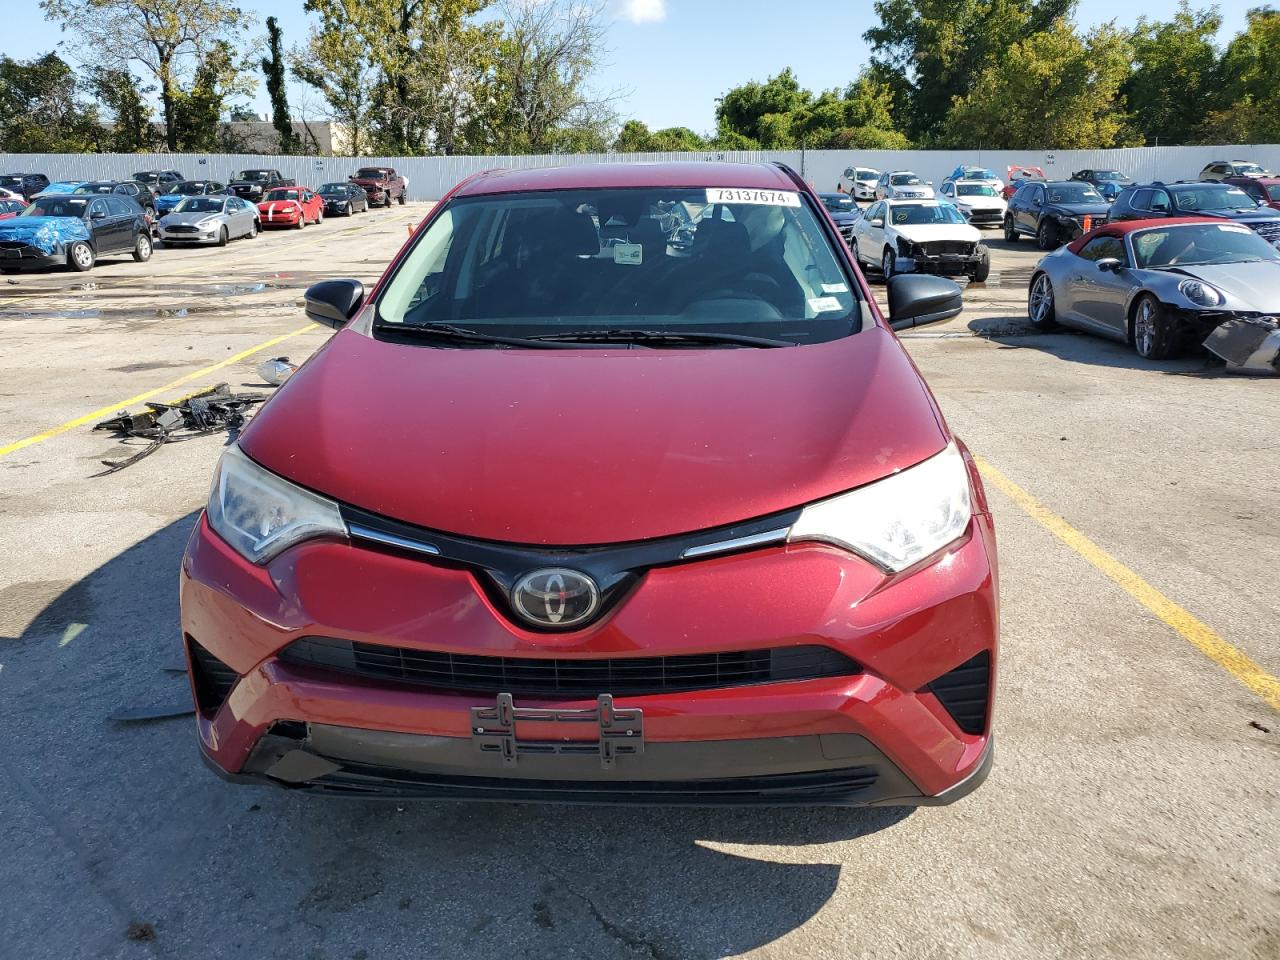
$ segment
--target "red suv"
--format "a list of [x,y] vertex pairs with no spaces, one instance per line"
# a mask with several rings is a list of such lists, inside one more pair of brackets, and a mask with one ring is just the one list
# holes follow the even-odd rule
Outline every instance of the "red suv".
[[263,407],[218,465],[208,505],[188,543],[181,578],[182,621],[203,757],[222,776],[327,794],[641,803],[940,804],[970,792],[989,771],[998,621],[994,530],[978,474],[893,331],[957,315],[960,288],[939,276],[893,277],[886,322],[818,197],[786,166],[690,163],[490,172],[466,180],[432,211],[370,293],[357,280],[327,280],[306,291],[307,315],[339,330]]

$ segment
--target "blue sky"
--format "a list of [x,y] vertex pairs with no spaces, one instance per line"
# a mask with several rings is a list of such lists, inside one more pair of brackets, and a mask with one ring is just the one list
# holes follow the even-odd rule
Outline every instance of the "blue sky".
[[[605,0],[610,21],[608,65],[595,80],[597,90],[626,92],[616,106],[624,118],[636,117],[654,128],[685,125],[703,133],[714,128],[714,100],[736,84],[769,76],[791,65],[803,85],[815,90],[842,86],[854,78],[870,54],[861,37],[874,15],[870,0],[804,0],[786,5],[775,0]],[[0,36],[0,53],[23,59],[45,52],[64,38],[56,26],[43,21],[36,0],[0,0],[6,10],[19,13],[8,21],[22,26]],[[1115,0],[1080,0],[1076,20],[1086,26],[1115,18],[1123,26],[1131,25],[1140,15],[1165,18],[1176,8],[1176,0],[1116,6]],[[257,14],[260,21],[272,13],[278,17],[288,46],[304,41],[310,25],[300,0],[241,0],[240,6]],[[1247,9],[1264,0],[1228,0],[1218,4],[1225,22],[1220,40],[1224,42],[1243,26]],[[269,108],[261,81],[253,107],[263,113]],[[301,90],[294,84],[293,100]]]

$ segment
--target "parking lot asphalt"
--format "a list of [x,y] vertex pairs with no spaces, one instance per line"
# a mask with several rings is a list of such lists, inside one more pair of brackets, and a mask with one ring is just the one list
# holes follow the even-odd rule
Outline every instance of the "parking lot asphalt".
[[163,669],[179,661],[176,578],[184,540],[204,500],[223,435],[168,446],[118,474],[94,476],[127,448],[88,427],[122,406],[169,399],[227,380],[235,390],[266,391],[253,366],[280,354],[302,361],[328,333],[306,323],[297,304],[303,287],[326,276],[376,277],[428,206],[411,205],[209,250],[158,251],[151,264],[107,260],[89,274],[20,275],[0,284],[0,807],[5,811],[0,876],[0,955],[27,958],[641,958],[1201,958],[1280,957],[1280,673],[1277,494],[1280,382],[1227,375],[1203,356],[1151,364],[1123,345],[1071,333],[1037,334],[1025,322],[1025,288],[1039,251],[992,238],[993,276],[967,288],[961,317],[903,337],[950,423],[985,465],[1001,550],[1002,654],[996,708],[997,764],[984,787],[950,808],[868,810],[621,809],[322,800],[221,783],[199,764],[190,717],[127,725],[107,719],[118,707],[182,703],[187,681]]

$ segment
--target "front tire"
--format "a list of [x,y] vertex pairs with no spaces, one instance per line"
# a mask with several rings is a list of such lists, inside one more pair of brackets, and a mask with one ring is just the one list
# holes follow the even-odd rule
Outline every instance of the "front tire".
[[882,257],[881,266],[884,282],[887,283],[895,273],[894,267],[896,258],[891,249],[886,248]]
[[220,247],[224,247],[228,244],[229,236],[226,226],[220,228],[217,244]]
[[1056,225],[1047,219],[1041,221],[1037,234],[1037,240],[1039,248],[1046,251],[1055,249],[1060,245],[1060,241]]
[[991,264],[989,251],[985,246],[982,250],[982,255],[977,267],[969,274],[971,282],[983,283],[988,279]]
[[258,219],[255,217],[252,222],[248,235],[247,235],[249,239],[253,239],[258,236],[260,229]]
[[1006,215],[1003,226],[1003,232],[1004,240],[1009,243],[1014,243],[1018,241],[1019,237],[1012,216]]
[[92,269],[96,261],[96,255],[90,245],[84,241],[75,241],[68,250],[68,264],[75,272],[86,272]]
[[1047,274],[1042,272],[1034,276],[1029,288],[1028,315],[1032,327],[1039,331],[1049,331],[1057,328],[1056,313],[1052,284]]
[[151,258],[153,251],[153,244],[150,236],[145,233],[140,232],[136,238],[135,245],[132,255],[136,262],[145,262]]
[[306,224],[306,218],[305,211],[300,211],[296,229],[301,230],[305,228]]
[[1133,344],[1137,353],[1146,359],[1159,361],[1173,358],[1178,353],[1179,343],[1177,331],[1165,308],[1153,295],[1144,294],[1137,301],[1133,312],[1132,333]]
[[858,244],[856,239],[850,239],[850,253],[856,265],[861,269],[864,265],[859,252]]
[[401,206],[405,205],[406,201],[406,197],[403,191],[398,198],[398,202]]

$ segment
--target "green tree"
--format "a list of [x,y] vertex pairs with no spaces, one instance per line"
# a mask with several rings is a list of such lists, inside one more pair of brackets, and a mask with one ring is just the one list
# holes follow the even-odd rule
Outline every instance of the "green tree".
[[175,93],[171,109],[173,120],[173,141],[178,151],[209,152],[230,148],[231,144],[221,122],[222,115],[228,111],[227,100],[241,90],[239,68],[230,45],[220,41],[206,51],[196,69],[189,88]]
[[[752,81],[730,90],[717,103],[716,114],[718,129],[723,132],[733,132],[752,141],[766,144],[762,124],[766,116],[789,114],[807,105],[812,98],[812,93],[801,88],[791,69],[787,68],[764,83]],[[776,135],[777,121],[770,121],[770,136]]]
[[1280,11],[1265,6],[1248,11],[1246,28],[1230,42],[1221,60],[1218,84],[1220,103],[1206,118],[1200,132],[1202,141],[1217,143],[1272,143],[1280,141],[1280,53]]
[[673,127],[651,132],[643,122],[629,119],[623,126],[613,144],[613,149],[618,152],[687,152],[702,151],[708,148],[707,141],[691,129],[684,127]]
[[[215,50],[241,50],[245,45],[244,35],[255,19],[228,0],[39,0],[45,15],[76,35],[75,52],[84,64],[129,72],[135,64],[158,83],[166,132],[165,140],[170,150],[179,149],[177,110],[191,110],[190,102],[180,106],[180,101],[207,97],[207,92],[187,87],[210,58],[222,58]],[[252,92],[253,80],[237,66],[233,82],[222,84],[239,92]]]
[[275,16],[269,16],[266,20],[268,35],[268,56],[263,57],[260,64],[266,79],[266,85],[272,107],[273,124],[280,137],[280,153],[288,155],[298,153],[300,149],[299,140],[293,129],[287,96],[285,60],[282,43],[282,32]]
[[341,20],[323,19],[321,25],[312,30],[305,48],[293,50],[290,55],[291,71],[296,78],[316,90],[328,105],[328,117],[344,131],[348,151],[359,157],[372,149],[371,130],[374,88],[378,77],[378,71],[367,49],[362,45],[349,42]]
[[152,127],[152,110],[143,96],[154,91],[155,87],[145,87],[128,71],[99,67],[90,69],[87,83],[89,91],[110,113],[113,124],[102,145],[111,152],[143,152],[153,148],[155,139]]
[[1065,19],[1012,45],[1000,63],[981,71],[968,94],[955,98],[943,135],[943,141],[960,146],[994,149],[1089,149],[1128,145],[1125,137],[1126,121],[1120,89],[1128,75],[1132,54],[1127,37],[1110,25],[1098,27],[1082,38]]
[[105,136],[94,107],[82,101],[75,72],[59,57],[52,52],[28,61],[20,61],[0,56],[0,144],[4,151],[17,153],[60,152],[84,152],[96,150]]
[[1219,54],[1213,40],[1221,26],[1221,18],[1215,8],[1197,11],[1191,9],[1186,0],[1182,1],[1172,19],[1164,22],[1140,18],[1130,37],[1134,58],[1133,70],[1121,90],[1131,110],[1133,127],[1149,142],[1158,138],[1161,143],[1182,144],[1195,142],[1202,116],[1189,105],[1212,103],[1216,95],[1216,74]]
[[951,108],[953,95],[968,91],[983,72],[999,66],[1013,44],[1045,29],[1074,10],[1075,0],[875,0],[875,25],[863,34],[873,51],[872,70],[877,81],[889,83],[895,95],[896,115],[904,132],[913,140],[927,140],[940,132]]

